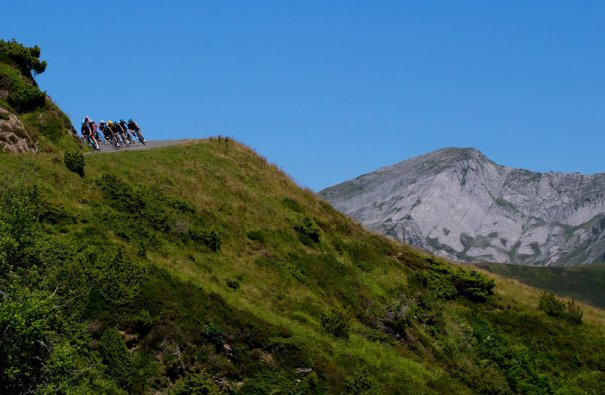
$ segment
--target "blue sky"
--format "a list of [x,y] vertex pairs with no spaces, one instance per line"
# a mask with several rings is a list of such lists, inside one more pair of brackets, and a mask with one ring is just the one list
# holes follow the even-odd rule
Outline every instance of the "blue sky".
[[76,123],[87,113],[95,119],[136,118],[149,139],[199,138],[214,135],[228,135],[246,144],[285,170],[300,184],[316,191],[392,163],[448,146],[475,147],[499,164],[536,170],[592,173],[605,171],[605,18],[605,2],[599,1],[235,1],[54,1],[5,2],[0,37],[40,46],[49,66],[36,80]]

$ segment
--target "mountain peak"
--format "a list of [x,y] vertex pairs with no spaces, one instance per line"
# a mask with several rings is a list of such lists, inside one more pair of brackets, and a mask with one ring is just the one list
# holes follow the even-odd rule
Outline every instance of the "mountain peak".
[[424,155],[409,159],[400,163],[429,160],[427,161],[436,160],[443,161],[447,164],[452,164],[464,161],[468,161],[470,160],[474,161],[494,163],[479,150],[471,147],[465,147],[461,148],[457,147],[449,147],[437,150]]
[[476,148],[445,148],[392,165],[324,190],[319,193],[338,209],[370,228],[439,255],[465,262],[492,261],[507,263],[559,265],[601,262],[605,248],[605,174],[598,174],[588,177],[580,174],[549,173],[545,174],[497,165]]

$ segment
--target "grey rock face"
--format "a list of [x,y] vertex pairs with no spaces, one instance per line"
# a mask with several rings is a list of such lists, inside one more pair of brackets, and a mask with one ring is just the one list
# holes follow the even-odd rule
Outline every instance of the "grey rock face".
[[556,173],[539,173],[497,165],[475,149],[446,148],[384,168],[321,191],[320,195],[336,208],[367,227],[444,257],[465,262],[487,261],[536,265],[567,265],[599,262],[603,261],[605,250],[605,173],[592,175]]
[[35,141],[18,118],[13,114],[0,106],[0,152],[19,153],[35,151]]

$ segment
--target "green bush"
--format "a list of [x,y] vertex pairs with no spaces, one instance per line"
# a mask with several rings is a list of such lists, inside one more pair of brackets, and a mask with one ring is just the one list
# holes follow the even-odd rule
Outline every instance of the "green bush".
[[0,393],[5,394],[27,393],[41,384],[45,377],[45,365],[50,356],[53,345],[52,328],[60,323],[63,318],[54,306],[57,299],[43,292],[31,292],[26,289],[8,289],[3,289],[4,295],[11,294],[11,299],[3,296],[0,305],[0,366]]
[[296,201],[290,198],[285,198],[281,201],[284,205],[284,206],[293,211],[298,213],[302,213],[304,211],[301,205]]
[[[504,330],[492,325],[488,320],[478,319],[473,325],[473,332],[477,339],[478,353],[481,362],[480,366],[487,367],[494,363],[498,370],[492,371],[498,375],[493,379],[480,384],[484,386],[497,384],[497,376],[501,375],[506,381],[510,389],[496,392],[496,389],[503,390],[499,384],[497,388],[492,388],[485,392],[492,393],[549,394],[553,393],[556,386],[550,375],[544,373],[548,371],[548,361],[552,356],[547,359],[542,359],[535,350],[521,343]],[[480,383],[476,381],[469,383],[473,386]]]
[[249,231],[247,234],[247,238],[251,240],[261,242],[259,243],[264,243],[266,240],[265,232],[261,230],[252,230],[254,231]]
[[301,216],[296,218],[293,222],[292,226],[294,230],[298,232],[301,237],[301,241],[305,244],[312,244],[308,241],[310,241],[317,243],[320,241],[320,231],[319,227],[315,224],[313,220],[305,216]]
[[221,348],[225,340],[225,334],[222,328],[215,324],[211,322],[211,323],[205,325],[202,329],[202,333],[205,338],[216,346]]
[[366,368],[361,368],[354,371],[352,375],[346,378],[345,383],[345,393],[353,395],[362,395],[379,394],[378,385]]
[[47,65],[47,61],[40,61],[40,57],[41,51],[39,46],[27,47],[17,42],[14,39],[10,41],[0,40],[0,56],[9,59],[16,64],[24,75],[30,76],[32,72],[35,74],[39,74],[45,71]]
[[487,301],[488,297],[492,295],[495,284],[494,280],[486,277],[475,271],[470,271],[459,270],[457,274],[451,278],[451,282],[460,294],[473,301],[479,302],[483,302]]
[[82,153],[73,151],[69,151],[64,153],[64,163],[67,168],[71,171],[76,173],[82,177],[84,176],[85,159]]
[[151,315],[148,310],[143,309],[135,316],[133,321],[135,330],[140,334],[144,334],[148,333],[158,320],[158,318]]
[[414,283],[428,289],[434,297],[444,299],[453,299],[459,296],[463,296],[472,301],[477,302],[486,302],[489,296],[493,295],[493,289],[495,286],[495,282],[475,271],[468,271],[452,265],[446,265],[437,261],[432,259],[428,259],[428,265],[417,268],[412,278]]
[[221,249],[222,241],[222,235],[218,231],[214,230],[210,230],[200,227],[193,227],[189,230],[189,234],[192,240],[196,242],[201,243],[208,247],[211,251],[216,252]]
[[176,382],[170,394],[173,395],[217,395],[221,393],[217,385],[213,383],[206,373],[202,372],[203,373],[190,373]]
[[122,306],[132,301],[137,295],[140,289],[141,284],[145,277],[145,270],[139,265],[123,254],[122,251],[117,251],[114,255],[110,253],[101,253],[96,259],[94,271],[92,274],[94,280],[95,290],[102,296],[105,303],[115,306]]
[[128,184],[112,174],[106,173],[97,180],[97,184],[101,189],[104,195],[108,200],[111,206],[119,210],[128,212],[132,214],[140,213],[145,209],[146,203],[142,196]]
[[414,280],[423,287],[427,288],[433,297],[444,299],[454,299],[458,294],[458,290],[450,283],[450,274],[428,271],[421,271],[416,273],[415,272]]
[[103,361],[107,367],[109,375],[116,378],[119,384],[122,388],[126,388],[129,386],[131,379],[134,374],[134,365],[130,354],[123,340],[119,331],[115,328],[111,328],[104,332],[99,342],[101,354],[103,358]]
[[321,317],[321,321],[322,325],[326,331],[336,337],[343,338],[348,338],[350,330],[350,321],[351,315],[349,311],[335,310],[328,313],[323,313]]
[[567,302],[556,297],[552,291],[545,291],[540,295],[538,308],[547,314],[547,315],[560,318],[577,325],[582,323],[583,312],[580,306],[576,305],[573,300]]
[[119,386],[125,389],[130,393],[145,393],[145,385],[146,377],[156,374],[156,366],[149,354],[139,352],[131,353],[127,348],[118,329],[114,328],[110,328],[104,332],[99,341],[99,348],[105,365],[110,376],[116,380]]
[[578,325],[582,323],[583,316],[583,312],[582,308],[578,305],[575,304],[575,301],[571,300],[572,301],[568,301],[566,308],[566,320],[571,323],[574,324]]
[[227,279],[226,281],[226,285],[230,288],[235,290],[239,289],[241,285],[241,281],[238,279]]
[[37,187],[6,187],[0,184],[0,189],[4,188],[0,197],[0,274],[4,274],[2,268],[5,264],[14,267],[24,267],[30,264],[28,259],[30,251],[34,246],[36,241],[36,234],[39,230],[38,218],[40,213],[40,201]]
[[7,99],[8,104],[12,107],[19,113],[29,112],[41,107],[45,104],[46,94],[45,92],[41,91],[36,87],[31,85],[24,85],[22,88],[10,94]]
[[195,207],[189,202],[179,197],[170,196],[166,196],[162,199],[167,205],[181,212],[181,213],[185,213],[192,214],[196,212]]

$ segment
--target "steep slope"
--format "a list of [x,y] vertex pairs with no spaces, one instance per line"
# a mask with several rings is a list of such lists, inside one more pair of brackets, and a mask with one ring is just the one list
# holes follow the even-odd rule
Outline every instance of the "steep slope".
[[40,47],[26,47],[14,41],[8,41],[0,40],[0,152],[17,153],[47,151],[54,151],[64,149],[80,149],[79,140],[73,135],[74,131],[69,119],[36,84],[32,74],[38,74],[44,72],[46,68],[46,62],[40,60]]
[[526,287],[473,272],[364,230],[308,191],[298,188],[288,177],[251,150],[228,139],[211,139],[183,146],[88,156],[83,178],[65,168],[62,154],[1,155],[0,164],[4,177],[0,188],[0,393],[218,393],[219,389],[229,393],[412,393],[605,393],[605,355],[597,351],[605,348],[605,313],[585,306],[583,322],[576,304],[549,302],[548,315],[538,308],[540,293]]
[[324,190],[320,194],[335,207],[370,228],[439,255],[464,262],[490,261],[536,265],[566,265],[599,262],[603,260],[605,249],[605,174],[588,175],[555,173],[538,173],[497,165],[475,149],[447,148],[384,168]]

